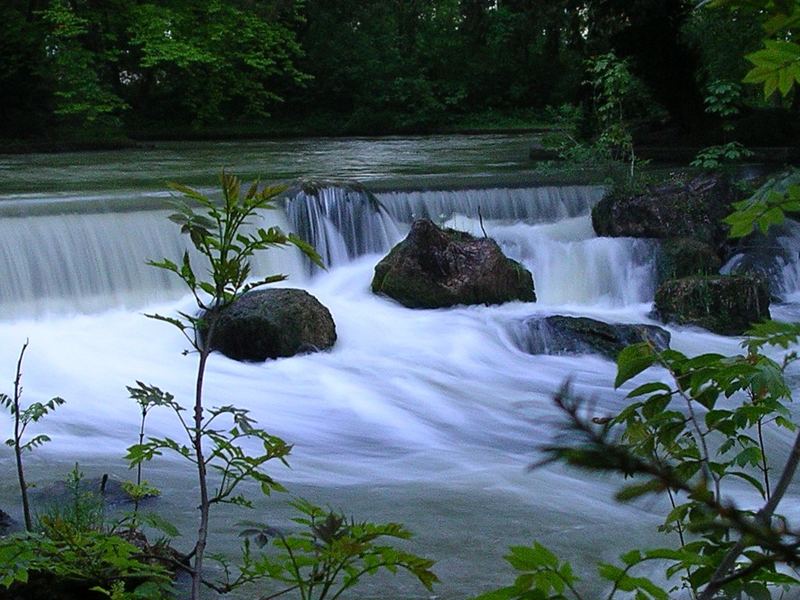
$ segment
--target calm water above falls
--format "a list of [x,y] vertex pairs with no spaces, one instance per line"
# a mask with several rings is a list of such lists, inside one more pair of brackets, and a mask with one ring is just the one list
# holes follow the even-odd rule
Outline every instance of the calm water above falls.
[[[531,188],[387,193],[377,195],[385,209],[376,213],[339,202],[333,189],[307,212],[295,206],[267,216],[288,228],[308,230],[332,267],[310,276],[297,255],[270,255],[257,265],[262,272],[289,271],[291,284],[306,288],[331,309],[340,339],[331,352],[257,364],[240,364],[215,354],[209,364],[208,403],[246,406],[266,428],[295,444],[290,470],[274,468],[273,474],[293,491],[366,518],[401,520],[417,533],[414,549],[439,560],[437,597],[459,599],[511,580],[502,558],[507,545],[538,539],[584,565],[599,556],[609,559],[628,547],[662,541],[654,529],[665,508],[657,501],[622,508],[611,499],[617,483],[553,468],[527,473],[537,443],[547,439],[558,418],[550,397],[570,377],[579,392],[596,400],[601,411],[620,408],[624,394],[613,390],[614,364],[598,357],[530,357],[517,348],[513,334],[518,321],[536,314],[582,314],[616,322],[647,322],[653,290],[653,246],[643,241],[598,239],[593,234],[587,213],[600,196],[597,188]],[[32,457],[31,470],[37,480],[58,478],[78,456],[86,472],[129,476],[119,459],[134,440],[138,416],[123,387],[141,379],[170,391],[187,405],[190,401],[195,360],[180,355],[184,347],[176,331],[142,316],[144,310],[169,314],[193,306],[174,284],[143,264],[143,260],[181,252],[182,241],[160,211],[107,212],[81,209],[68,215],[43,214],[0,219],[0,342],[0,381],[11,382],[16,355],[25,337],[31,340],[25,371],[26,398],[31,401],[62,395],[68,403],[43,426],[55,441]],[[539,303],[413,311],[368,292],[373,267],[388,248],[403,236],[412,217],[424,215],[451,226],[479,233],[478,206],[488,234],[534,273]],[[165,459],[153,464],[149,478],[165,490],[161,507],[189,533],[194,525],[185,492],[192,480],[185,467]],[[214,542],[231,550],[236,542],[236,520],[259,518],[286,524],[284,498],[264,501],[260,514],[217,513]],[[738,341],[693,330],[670,328],[674,347],[685,352],[738,352]],[[423,598],[429,595],[405,577],[369,583],[354,598]],[[41,157],[28,166],[27,180],[33,183],[41,172],[44,190],[68,157],[55,157],[49,168]],[[206,165],[196,163],[197,183],[203,184],[221,159],[235,153],[227,146],[217,156],[209,149]],[[171,415],[152,413],[150,433],[178,435]],[[103,196],[120,194],[96,173],[85,189],[104,189]],[[13,486],[8,476],[0,488],[0,505],[12,506]],[[81,199],[81,176],[73,174],[71,198]],[[0,449],[2,471],[11,474],[11,453]],[[98,167],[110,181],[117,162]],[[797,487],[785,512],[797,512]],[[769,442],[779,448],[787,440],[773,435]],[[790,317],[795,308],[787,304],[778,311]],[[407,142],[391,139],[386,148]],[[23,202],[36,202],[32,191]],[[505,150],[513,155],[514,139]],[[329,174],[317,163],[317,174]]]

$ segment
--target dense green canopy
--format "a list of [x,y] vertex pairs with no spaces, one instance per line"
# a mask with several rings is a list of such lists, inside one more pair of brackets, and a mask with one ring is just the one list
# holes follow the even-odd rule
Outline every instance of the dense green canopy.
[[[707,125],[703,102],[706,85],[715,81],[740,81],[749,68],[742,52],[758,49],[763,32],[755,16],[711,10],[696,11],[688,0],[188,0],[6,0],[0,9],[0,137],[15,138],[84,132],[170,132],[235,126],[263,128],[270,113],[274,122],[294,123],[301,133],[377,133],[430,130],[470,115],[536,114],[546,107],[590,101],[584,83],[586,58],[612,50],[627,60],[649,92],[653,108],[649,120],[667,121],[685,131]],[[752,89],[751,108],[759,108],[757,90]]]

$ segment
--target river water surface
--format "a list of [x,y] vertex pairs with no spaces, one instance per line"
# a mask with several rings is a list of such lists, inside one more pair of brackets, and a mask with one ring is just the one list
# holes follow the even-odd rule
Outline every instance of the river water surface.
[[[624,507],[612,499],[619,482],[553,466],[529,472],[538,445],[548,440],[560,422],[551,397],[567,380],[602,413],[622,408],[626,389],[614,391],[615,364],[598,356],[532,356],[523,351],[524,319],[542,314],[586,315],[610,322],[650,323],[656,246],[645,240],[596,238],[588,215],[603,193],[599,186],[543,186],[528,164],[525,135],[191,144],[157,144],[153,148],[100,153],[0,157],[0,380],[10,385],[20,346],[30,339],[24,372],[25,397],[29,402],[62,395],[68,403],[36,427],[54,440],[28,458],[32,478],[41,484],[60,478],[77,459],[87,476],[131,477],[121,458],[138,432],[138,411],[124,389],[139,379],[169,391],[184,405],[191,404],[195,362],[177,331],[142,314],[193,310],[178,283],[143,263],[149,259],[181,256],[185,242],[166,218],[164,182],[170,179],[209,189],[221,166],[243,176],[274,180],[304,176],[357,179],[372,187],[383,208],[373,212],[365,196],[330,187],[315,198],[286,199],[264,221],[310,235],[329,268],[315,273],[292,251],[274,251],[256,261],[256,274],[288,273],[288,285],[306,288],[332,311],[339,338],[332,351],[257,364],[237,363],[215,353],[208,364],[207,405],[235,404],[248,409],[264,428],[294,444],[289,469],[275,465],[270,473],[290,491],[364,519],[402,521],[417,535],[407,548],[437,560],[436,571],[442,581],[431,595],[406,576],[367,581],[352,598],[464,598],[513,580],[502,558],[508,545],[540,541],[575,561],[588,589],[597,590],[590,565],[634,547],[673,543],[655,530],[666,508],[656,499]],[[538,302],[412,311],[368,291],[374,265],[407,231],[413,218],[425,216],[452,227],[481,233],[478,210],[489,235],[534,273]],[[192,538],[195,499],[191,467],[166,456],[147,466],[146,477],[164,492],[154,504]],[[259,500],[257,512],[220,509],[213,518],[213,548],[234,553],[239,519],[262,520],[290,528],[286,496]],[[739,340],[688,328],[669,327],[674,348],[689,353],[739,351]],[[12,453],[0,449],[0,501],[5,509],[15,508]],[[795,264],[786,266],[786,302],[774,308],[775,317],[798,318]],[[147,424],[151,435],[181,435],[172,414],[153,412]],[[788,443],[788,435],[772,431],[769,441],[779,459]],[[784,512],[797,512],[799,487],[795,484]],[[654,373],[639,377],[632,385],[664,374]]]

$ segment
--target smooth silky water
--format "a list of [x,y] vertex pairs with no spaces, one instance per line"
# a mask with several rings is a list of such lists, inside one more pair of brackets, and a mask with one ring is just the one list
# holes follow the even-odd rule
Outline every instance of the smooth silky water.
[[[520,138],[454,138],[292,142],[274,170],[281,176],[307,171],[319,177],[345,175],[402,180],[401,190],[377,192],[378,210],[367,196],[330,187],[316,196],[282,200],[280,210],[264,214],[264,222],[307,234],[328,262],[328,271],[312,271],[294,251],[274,250],[256,260],[256,274],[287,272],[290,285],[307,289],[332,311],[339,338],[332,351],[257,364],[237,363],[215,353],[208,364],[206,405],[234,404],[248,409],[266,429],[294,444],[289,469],[275,465],[270,472],[292,492],[364,519],[401,521],[417,534],[408,547],[437,560],[435,597],[461,599],[513,580],[502,558],[508,545],[539,541],[574,561],[590,589],[596,586],[591,565],[633,547],[672,543],[655,531],[666,510],[660,499],[623,506],[612,500],[619,480],[576,473],[557,465],[529,472],[538,444],[546,442],[561,420],[551,397],[567,380],[601,412],[621,409],[625,391],[613,391],[614,364],[597,356],[559,357],[528,355],[520,350],[521,321],[533,315],[587,315],[611,322],[650,322],[656,247],[646,240],[596,238],[588,214],[603,192],[597,187],[496,186],[491,183],[521,150]],[[148,259],[181,256],[185,244],[163,209],[164,194],[153,187],[162,177],[207,187],[219,163],[231,164],[254,176],[258,144],[169,145],[152,151],[91,155],[92,166],[79,167],[76,155],[1,159],[0,231],[0,379],[8,392],[20,346],[31,339],[23,373],[26,402],[61,395],[68,403],[35,428],[54,440],[27,458],[31,479],[42,485],[59,478],[78,460],[87,476],[131,477],[121,458],[135,439],[140,415],[124,389],[138,379],[170,391],[185,405],[191,404],[196,361],[175,329],[142,316],[146,312],[169,314],[194,308],[175,281],[143,263]],[[496,238],[507,254],[523,262],[534,274],[538,302],[412,311],[368,291],[375,263],[407,232],[412,219],[425,216],[445,225]],[[184,530],[187,546],[196,526],[192,467],[166,456],[146,466],[145,477],[164,491],[152,505]],[[233,553],[238,543],[236,522],[245,518],[290,527],[286,496],[259,500],[257,512],[217,508],[212,519],[212,549]],[[355,598],[423,598],[432,596],[406,576],[368,580],[351,595]],[[671,326],[674,348],[689,353],[738,351],[739,340]],[[461,168],[486,180],[474,189],[426,191],[425,157],[434,162],[430,172],[457,174]],[[17,516],[12,453],[0,449],[0,506]],[[150,435],[180,435],[171,413],[154,411],[147,421]],[[785,265],[782,284],[788,300],[798,300],[796,265]],[[773,434],[769,440],[779,458],[789,444],[788,434]],[[782,509],[796,517],[799,489],[794,486]],[[797,303],[777,306],[775,316],[798,319]],[[119,188],[116,169],[123,169],[132,185]],[[69,193],[59,194],[56,173],[64,176]],[[336,152],[344,156],[345,172],[337,172]],[[630,385],[662,375],[648,372]],[[166,160],[167,149],[183,158]]]

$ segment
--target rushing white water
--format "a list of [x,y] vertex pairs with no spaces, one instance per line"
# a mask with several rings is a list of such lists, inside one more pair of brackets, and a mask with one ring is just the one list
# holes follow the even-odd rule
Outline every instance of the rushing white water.
[[[92,312],[113,307],[140,307],[149,302],[179,297],[186,292],[180,281],[165,271],[148,265],[148,261],[165,258],[178,263],[187,249],[199,273],[205,269],[204,264],[169,220],[167,210],[133,212],[102,212],[51,214],[23,217],[7,217],[0,219],[0,308],[6,316],[50,313]],[[253,263],[255,273],[283,273],[300,277],[303,272],[302,262],[295,251],[277,251],[255,257]],[[289,228],[281,212],[270,213],[270,223]]]
[[742,270],[760,272],[769,280],[773,295],[786,300],[800,301],[800,221],[786,220],[783,224],[771,228],[767,236],[755,236],[747,242],[741,252],[734,255],[722,269],[723,274]]
[[[292,285],[306,288],[332,311],[339,338],[332,351],[257,364],[240,363],[212,354],[206,381],[207,405],[235,404],[245,408],[269,430],[294,444],[290,470],[275,467],[271,473],[291,490],[344,509],[360,518],[400,520],[419,534],[413,550],[439,558],[437,597],[459,599],[512,580],[501,559],[507,545],[539,539],[585,566],[598,558],[610,560],[629,547],[667,543],[654,529],[666,510],[660,501],[620,507],[612,498],[617,480],[589,477],[554,466],[530,474],[525,470],[560,418],[551,396],[569,378],[577,393],[596,402],[599,411],[619,410],[624,404],[624,393],[613,390],[614,363],[596,356],[567,357],[533,356],[521,351],[515,338],[518,322],[536,315],[559,314],[587,315],[611,322],[647,322],[653,290],[653,247],[645,241],[596,238],[587,214],[597,196],[596,188],[379,194],[382,211],[364,210],[361,200],[333,191],[305,212],[269,213],[289,229],[306,223],[313,242],[323,251],[332,268],[307,278],[296,254],[270,254],[256,269],[262,272],[289,271]],[[162,387],[187,406],[192,400],[195,357],[182,355],[185,344],[178,332],[125,307],[146,305],[147,312],[192,311],[193,305],[163,273],[144,265],[144,259],[181,256],[182,240],[162,210],[125,213],[90,213],[0,220],[2,318],[0,327],[0,381],[11,381],[20,344],[31,339],[24,372],[25,396],[29,402],[62,395],[68,403],[36,427],[52,436],[54,442],[30,457],[34,479],[44,480],[79,457],[85,469],[127,477],[119,459],[135,438],[140,414],[124,389],[138,379]],[[533,272],[539,302],[412,311],[368,291],[374,265],[406,231],[412,216],[429,215],[449,226],[491,236]],[[148,477],[164,489],[163,509],[186,531],[192,530],[194,500],[186,500],[192,473],[174,460],[165,458],[148,467]],[[738,340],[682,328],[670,328],[673,347],[689,353],[738,351]],[[423,598],[429,595],[405,578],[367,584],[359,598]],[[218,512],[212,543],[229,551],[236,542],[235,522],[253,513]],[[182,435],[171,414],[155,410],[147,420],[150,435]],[[270,519],[287,522],[280,498],[265,503]],[[769,442],[781,454],[790,434],[770,431]],[[0,466],[10,474],[12,455],[3,449]],[[10,504],[14,488],[0,486],[0,499]],[[582,571],[591,587],[591,567]],[[795,483],[790,493],[795,500],[800,492]]]

